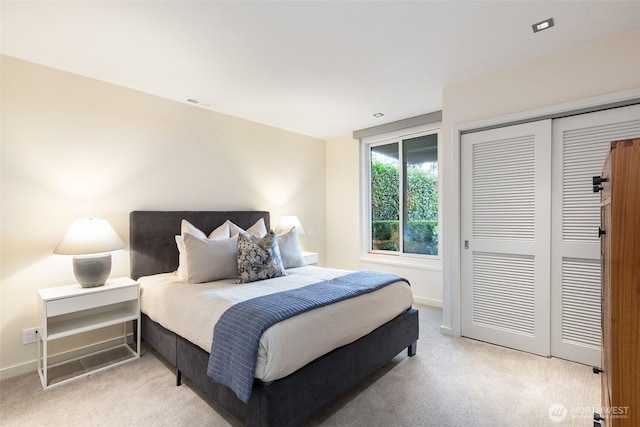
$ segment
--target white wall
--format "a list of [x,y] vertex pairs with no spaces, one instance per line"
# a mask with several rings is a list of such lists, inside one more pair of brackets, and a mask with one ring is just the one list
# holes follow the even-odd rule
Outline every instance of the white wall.
[[443,89],[443,128],[445,147],[443,171],[444,225],[443,331],[454,334],[460,334],[459,266],[460,237],[459,169],[459,131],[481,124],[494,124],[515,119],[528,119],[546,113],[584,107],[640,95],[640,54],[640,29],[613,37],[541,58],[469,80],[448,85]]
[[[324,141],[251,122],[15,59],[1,55],[2,129],[0,183],[2,197],[0,239],[0,377],[35,369],[36,344],[22,345],[21,330],[39,325],[36,289],[74,283],[70,257],[51,254],[54,248],[73,219],[82,216],[106,216],[124,240],[128,242],[128,213],[138,209],[211,209],[255,209],[271,211],[273,227],[281,215],[297,214],[306,229],[314,229],[314,236],[300,236],[303,249],[325,254],[325,152]],[[127,276],[129,271],[128,250],[114,252],[112,276]],[[67,350],[81,344],[79,339],[54,348],[54,352]],[[105,331],[93,338],[108,339],[113,332]]]

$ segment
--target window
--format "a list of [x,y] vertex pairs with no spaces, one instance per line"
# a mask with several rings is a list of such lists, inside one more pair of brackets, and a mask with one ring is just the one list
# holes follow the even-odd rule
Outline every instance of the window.
[[373,253],[419,256],[438,256],[438,217],[439,213],[438,182],[438,145],[439,133],[436,129],[431,131],[371,142],[365,141],[365,154],[368,173],[368,191],[369,229],[368,252]]

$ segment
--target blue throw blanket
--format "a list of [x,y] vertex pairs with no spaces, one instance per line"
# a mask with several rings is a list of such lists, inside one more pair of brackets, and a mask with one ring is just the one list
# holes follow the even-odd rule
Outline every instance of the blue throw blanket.
[[407,280],[393,274],[368,271],[360,271],[303,287],[251,299],[234,305],[225,311],[214,328],[214,338],[209,359],[207,373],[215,381],[231,388],[242,402],[247,403],[251,394],[257,360],[259,342],[263,332],[276,323],[313,309],[371,292],[395,282]]

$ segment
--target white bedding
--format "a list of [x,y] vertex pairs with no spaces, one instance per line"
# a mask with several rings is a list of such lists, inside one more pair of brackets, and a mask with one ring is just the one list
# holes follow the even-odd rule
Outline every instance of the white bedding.
[[[273,326],[264,333],[260,341],[255,377],[266,382],[273,381],[291,374],[311,361],[334,349],[354,341],[394,318],[412,305],[413,299],[410,287],[404,282],[397,282],[373,292],[310,311],[288,319]],[[167,273],[139,278],[141,293],[141,311],[157,323],[194,343],[210,353],[215,324],[225,310],[234,304],[259,296],[304,286],[343,275],[350,271],[307,266],[287,270],[287,276],[244,284],[234,284],[232,279],[190,285],[179,279],[175,273]]]

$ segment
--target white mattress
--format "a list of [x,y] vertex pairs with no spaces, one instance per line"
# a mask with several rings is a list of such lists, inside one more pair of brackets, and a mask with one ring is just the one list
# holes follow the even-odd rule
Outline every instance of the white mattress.
[[[413,299],[410,287],[404,282],[396,282],[379,290],[301,314],[278,323],[265,331],[260,341],[255,377],[266,382],[273,381],[291,374],[311,361],[334,349],[354,341],[394,318],[412,305]],[[234,284],[232,279],[198,284],[188,284],[172,272],[140,278],[141,292],[141,310],[154,321],[210,352],[215,324],[227,308],[235,304],[258,296],[296,288],[349,273],[349,271],[308,266],[287,270],[287,276],[244,284]]]

